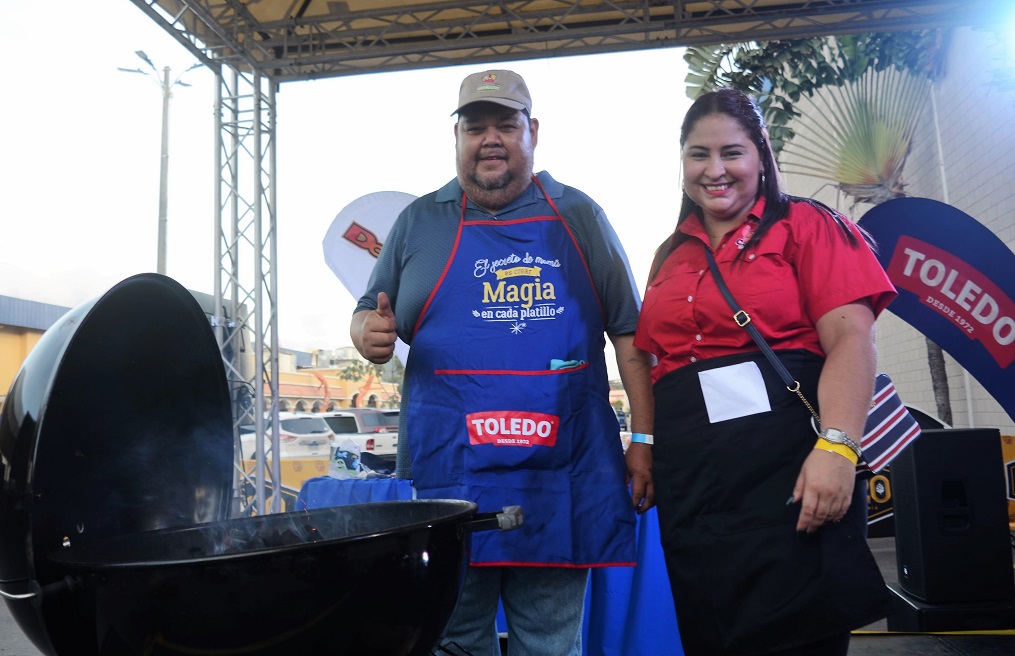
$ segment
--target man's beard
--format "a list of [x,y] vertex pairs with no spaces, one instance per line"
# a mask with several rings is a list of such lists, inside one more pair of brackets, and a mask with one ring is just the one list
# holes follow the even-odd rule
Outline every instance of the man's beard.
[[531,165],[528,172],[524,171],[520,173],[514,170],[506,170],[494,175],[481,175],[476,167],[464,175],[459,166],[459,179],[467,195],[473,202],[489,211],[497,211],[506,206],[518,197],[528,185],[531,172]]
[[494,178],[481,179],[479,175],[474,172],[470,177],[470,181],[474,183],[479,188],[486,191],[494,191],[502,189],[508,186],[514,178],[513,174],[509,170]]

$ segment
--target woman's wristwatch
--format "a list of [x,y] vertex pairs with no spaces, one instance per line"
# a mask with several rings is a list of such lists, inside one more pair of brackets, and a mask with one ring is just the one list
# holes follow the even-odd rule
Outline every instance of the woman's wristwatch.
[[818,433],[819,437],[833,444],[842,444],[846,446],[855,453],[858,459],[862,459],[862,451],[861,446],[848,436],[844,431],[834,428],[827,428]]

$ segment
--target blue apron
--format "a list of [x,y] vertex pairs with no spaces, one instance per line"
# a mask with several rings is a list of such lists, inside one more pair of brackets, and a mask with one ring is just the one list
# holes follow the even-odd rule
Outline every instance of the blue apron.
[[572,234],[551,199],[547,198],[556,215],[510,220],[465,220],[466,195],[454,249],[415,326],[407,369],[407,421],[412,431],[409,448],[417,497],[474,500],[482,512],[498,511],[508,505],[522,505],[526,517],[522,528],[506,532],[486,531],[473,534],[470,558],[473,565],[596,566],[633,564],[635,517],[625,483],[625,470],[617,420],[608,398],[603,312],[585,262]]

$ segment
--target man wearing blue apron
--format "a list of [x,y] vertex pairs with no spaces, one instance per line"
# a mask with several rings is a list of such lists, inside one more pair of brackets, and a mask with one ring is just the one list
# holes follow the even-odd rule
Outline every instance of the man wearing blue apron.
[[475,533],[462,597],[446,631],[447,641],[476,656],[500,653],[496,625],[497,601],[503,602],[512,656],[581,654],[582,619],[589,567],[634,565],[635,506],[645,503],[646,479],[634,472],[635,499],[628,492],[617,418],[609,400],[604,334],[610,335],[632,411],[633,430],[648,431],[653,422],[648,360],[632,344],[640,300],[623,250],[602,209],[580,191],[557,182],[545,172],[533,176],[533,157],[539,122],[531,117],[530,93],[521,77],[511,71],[490,70],[468,76],[461,85],[455,130],[458,176],[439,190],[416,200],[401,214],[391,230],[352,323],[352,339],[363,356],[378,364],[391,359],[396,334],[411,346],[404,383],[398,476],[412,479],[419,498],[468,498],[484,513],[521,504],[526,522],[516,531]]

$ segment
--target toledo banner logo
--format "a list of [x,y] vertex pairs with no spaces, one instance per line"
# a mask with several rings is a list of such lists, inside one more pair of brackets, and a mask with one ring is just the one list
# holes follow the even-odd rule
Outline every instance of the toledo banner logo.
[[486,411],[467,414],[466,421],[471,445],[490,444],[498,446],[520,446],[524,447],[541,446],[555,446],[560,420],[558,416],[543,413],[520,411]]
[[1015,357],[1015,349],[1011,348],[1015,338],[1015,307],[1009,297],[977,269],[946,251],[912,237],[903,236],[899,239],[888,269],[889,276],[898,287],[914,292],[928,306],[953,323],[958,330],[970,339],[980,341],[1000,367],[1007,367]]
[[1015,317],[1015,275],[1015,253],[986,226],[953,206],[925,198],[899,198],[881,204],[869,210],[858,223],[874,237],[878,244],[878,258],[900,294],[887,308],[945,350],[987,390],[1011,417],[1015,417],[1015,396],[1010,392],[1015,386]]

